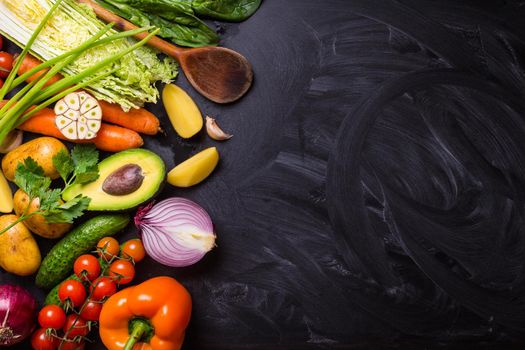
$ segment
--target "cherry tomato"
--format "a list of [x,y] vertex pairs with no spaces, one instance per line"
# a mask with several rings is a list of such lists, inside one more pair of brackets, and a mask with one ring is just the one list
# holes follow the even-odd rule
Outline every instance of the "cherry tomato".
[[0,79],[0,88],[2,88],[4,84],[4,81]]
[[67,299],[70,301],[73,307],[77,307],[81,306],[84,302],[86,298],[86,291],[84,285],[80,282],[76,280],[65,280],[60,286],[58,292],[59,299],[64,303]]
[[67,332],[67,337],[72,339],[77,336],[85,336],[89,333],[89,329],[86,320],[79,316],[75,314],[71,314],[67,316],[66,322],[63,328],[64,334]]
[[110,277],[112,277],[116,280],[118,284],[123,285],[130,283],[133,279],[135,275],[135,270],[134,266],[130,261],[126,260],[117,260],[110,265],[109,272]]
[[0,51],[3,47],[3,38],[4,37],[0,36]]
[[104,237],[98,242],[97,246],[97,250],[99,250],[99,256],[103,256],[102,255],[100,251],[104,251],[104,258],[108,261],[114,256],[118,255],[120,249],[119,244],[117,240],[111,237]]
[[146,254],[144,247],[141,240],[139,239],[133,239],[124,243],[124,244],[122,248],[122,256],[123,258],[127,258],[132,257],[134,264],[143,260]]
[[84,305],[84,306],[80,314],[81,317],[88,321],[98,321],[102,309],[103,303],[90,300]]
[[79,342],[77,342],[73,340],[67,341],[68,340],[64,341],[62,345],[61,350],[84,350],[85,346],[85,342],[83,340]]
[[74,271],[77,276],[78,277],[83,280],[87,280],[92,281],[96,279],[100,274],[101,269],[99,261],[93,255],[85,254],[77,258],[74,264]]
[[6,52],[1,51],[0,54],[0,78],[4,78],[5,79],[9,74],[13,66],[13,62],[14,60],[13,55],[10,54]]
[[32,336],[31,341],[31,345],[34,350],[56,350],[59,344],[59,340],[51,335],[46,335],[46,329],[40,327]]
[[56,305],[48,305],[43,307],[40,311],[38,315],[38,321],[41,327],[45,329],[52,328],[56,330],[60,329],[64,326],[66,319],[66,315],[64,310],[60,307]]
[[116,283],[111,279],[107,277],[101,277],[94,281],[90,288],[91,293],[91,300],[99,301],[116,293],[117,289]]

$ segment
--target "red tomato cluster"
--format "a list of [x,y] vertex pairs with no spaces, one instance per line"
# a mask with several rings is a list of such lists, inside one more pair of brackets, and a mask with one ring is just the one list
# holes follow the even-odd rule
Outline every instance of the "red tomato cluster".
[[[58,296],[65,308],[55,305],[47,305],[40,310],[38,317],[40,328],[33,334],[31,343],[34,350],[57,350],[62,342],[61,349],[66,350],[83,350],[85,345],[84,338],[89,332],[92,323],[98,321],[105,300],[117,292],[118,286],[128,284],[135,278],[135,263],[144,259],[145,255],[144,247],[140,239],[133,239],[126,242],[120,247],[119,242],[111,237],[105,237],[98,242],[97,246],[98,258],[90,254],[86,254],[77,258],[74,264],[75,279],[66,280],[59,286]],[[69,315],[65,314],[67,309],[72,311]]]

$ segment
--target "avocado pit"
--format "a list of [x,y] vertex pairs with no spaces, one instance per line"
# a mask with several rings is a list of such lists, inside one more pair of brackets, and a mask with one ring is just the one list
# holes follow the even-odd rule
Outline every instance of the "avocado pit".
[[142,168],[136,164],[126,164],[113,172],[104,180],[102,188],[105,193],[115,196],[121,196],[130,194],[138,190],[143,183],[144,177]]

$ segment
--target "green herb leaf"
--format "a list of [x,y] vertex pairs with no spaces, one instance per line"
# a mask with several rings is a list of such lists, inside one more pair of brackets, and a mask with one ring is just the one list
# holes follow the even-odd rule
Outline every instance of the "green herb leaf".
[[54,166],[66,184],[70,176],[74,172],[75,165],[73,161],[69,155],[67,151],[62,149],[59,153],[54,156],[52,160]]
[[41,191],[45,191],[49,188],[51,184],[51,180],[45,176],[43,168],[38,165],[31,157],[27,157],[22,164],[22,162],[18,164],[15,173],[15,182],[17,186],[27,193],[30,199],[35,198]]
[[75,219],[83,215],[83,212],[87,209],[91,199],[87,197],[79,195],[67,202],[58,206],[50,211],[44,215],[47,223],[73,223],[74,219]]
[[43,189],[36,195],[39,199],[40,205],[40,211],[42,211],[44,216],[49,212],[56,208],[60,205],[61,195],[61,191],[58,189],[49,190],[49,189],[45,190]]
[[91,144],[86,145],[79,145],[75,146],[71,153],[71,158],[75,166],[74,174],[75,178],[74,184],[85,184],[96,180],[99,176],[98,163],[99,157],[99,153],[95,146]]
[[94,181],[98,179],[99,177],[99,170],[97,165],[96,165],[92,167],[89,167],[83,172],[76,175],[75,183],[78,184],[86,184]]

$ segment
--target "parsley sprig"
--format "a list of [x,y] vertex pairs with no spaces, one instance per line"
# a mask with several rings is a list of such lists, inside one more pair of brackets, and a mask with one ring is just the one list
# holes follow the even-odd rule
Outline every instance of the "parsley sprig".
[[[53,159],[53,163],[65,184],[63,189],[51,188],[51,179],[45,175],[43,168],[31,157],[26,158],[23,163],[19,163],[15,171],[15,177],[14,181],[19,188],[26,192],[29,198],[28,206],[16,221],[0,232],[2,234],[21,222],[35,215],[41,215],[45,217],[47,223],[73,223],[74,219],[81,217],[91,201],[88,197],[80,195],[66,202],[61,201],[62,194],[68,187],[77,184],[83,185],[98,179],[99,175],[98,163],[99,153],[93,145],[76,145],[69,155],[66,150],[61,150]],[[29,213],[30,205],[37,197],[39,201],[39,210]]]

